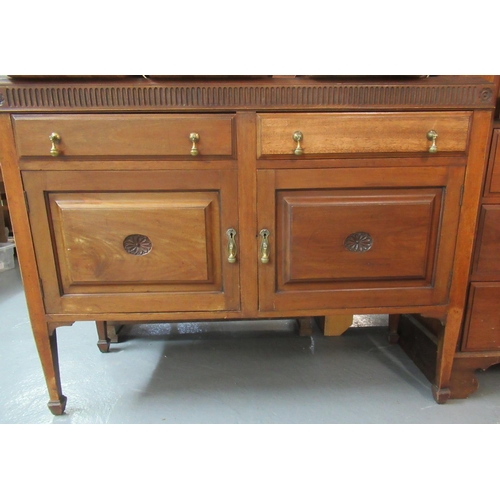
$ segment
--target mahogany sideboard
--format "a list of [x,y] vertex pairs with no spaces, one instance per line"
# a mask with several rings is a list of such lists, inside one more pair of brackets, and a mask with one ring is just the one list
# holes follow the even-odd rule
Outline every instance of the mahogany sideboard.
[[[496,101],[494,82],[479,76],[440,76],[425,78],[204,78],[36,79],[0,80],[0,158],[32,327],[49,393],[49,409],[59,415],[66,408],[58,368],[56,328],[80,320],[104,322],[329,317],[353,314],[387,313],[394,317],[410,314],[442,324],[432,356],[431,390],[438,403],[462,395],[452,390],[452,373],[468,299],[469,270],[473,262],[474,240],[480,208],[495,222],[496,212],[480,206],[490,130]],[[99,346],[105,352],[110,342],[101,326]],[[476,296],[485,289],[476,285]]]

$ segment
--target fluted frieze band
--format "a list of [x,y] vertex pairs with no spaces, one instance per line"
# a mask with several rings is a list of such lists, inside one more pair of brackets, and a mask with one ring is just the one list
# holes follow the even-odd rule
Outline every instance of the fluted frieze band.
[[191,83],[117,84],[106,83],[70,84],[62,82],[58,84],[35,84],[9,83],[0,85],[0,111],[25,110],[83,110],[87,109],[116,110],[210,110],[214,108],[232,110],[257,109],[298,109],[302,107],[322,109],[364,109],[368,106],[377,109],[441,108],[445,109],[494,108],[493,84],[439,84],[421,83],[417,80],[412,82],[384,83],[294,83],[280,84],[265,82],[238,84],[227,82],[216,84]]

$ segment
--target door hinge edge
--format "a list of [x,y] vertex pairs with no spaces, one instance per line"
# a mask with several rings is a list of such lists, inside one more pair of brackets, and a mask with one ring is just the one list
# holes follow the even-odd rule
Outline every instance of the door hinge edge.
[[30,212],[28,197],[27,192],[25,191],[23,191],[24,198],[26,209],[27,214],[31,213]]

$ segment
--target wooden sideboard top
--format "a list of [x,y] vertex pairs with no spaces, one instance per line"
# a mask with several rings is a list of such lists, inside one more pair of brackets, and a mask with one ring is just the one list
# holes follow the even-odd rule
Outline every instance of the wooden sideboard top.
[[92,78],[66,77],[0,78],[0,112],[91,111],[151,111],[172,110],[181,111],[310,109],[321,110],[363,110],[460,109],[494,109],[496,102],[496,85],[486,78],[478,76],[386,77],[298,77],[294,78],[240,77],[96,77]]

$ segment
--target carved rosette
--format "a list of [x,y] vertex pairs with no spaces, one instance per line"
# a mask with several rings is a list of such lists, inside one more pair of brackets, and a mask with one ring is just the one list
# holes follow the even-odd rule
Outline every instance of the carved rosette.
[[126,252],[132,255],[141,256],[148,254],[152,249],[152,242],[147,236],[139,234],[133,234],[126,237],[123,242],[123,246]]
[[373,240],[370,234],[365,232],[358,232],[350,234],[345,240],[344,243],[345,248],[349,251],[359,253],[366,252],[372,248],[373,244]]
[[491,89],[487,88],[480,91],[480,100],[484,102],[488,101],[490,100],[492,96],[492,92]]

